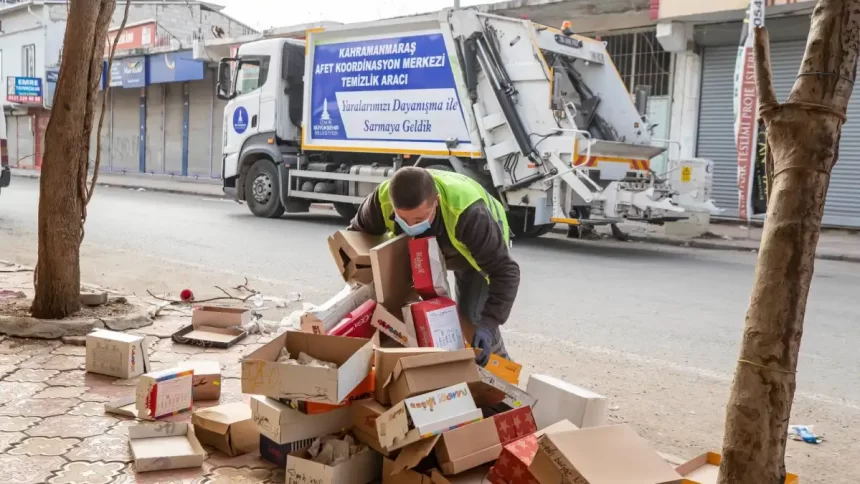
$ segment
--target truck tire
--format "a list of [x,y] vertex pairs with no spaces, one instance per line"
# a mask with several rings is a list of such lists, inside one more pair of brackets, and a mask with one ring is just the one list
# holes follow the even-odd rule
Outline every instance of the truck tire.
[[279,182],[276,167],[269,159],[262,159],[255,162],[248,171],[245,178],[245,199],[250,210],[255,216],[263,218],[279,218],[285,213],[285,208],[281,202]]
[[334,208],[337,213],[341,217],[346,221],[349,222],[357,215],[358,211],[358,206],[350,203],[334,203]]

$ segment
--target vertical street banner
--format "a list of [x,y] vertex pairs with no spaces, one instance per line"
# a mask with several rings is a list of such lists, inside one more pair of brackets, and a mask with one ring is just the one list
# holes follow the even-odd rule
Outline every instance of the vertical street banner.
[[755,78],[754,34],[756,28],[764,27],[765,19],[765,0],[751,0],[742,31],[736,64],[734,83],[734,100],[735,134],[737,157],[738,209],[740,220],[749,221],[754,215],[766,212],[766,188],[765,163],[766,149],[763,124],[758,115],[758,100]]

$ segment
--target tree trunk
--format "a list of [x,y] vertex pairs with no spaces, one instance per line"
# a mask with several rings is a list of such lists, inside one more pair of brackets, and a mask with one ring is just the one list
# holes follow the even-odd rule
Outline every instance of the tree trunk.
[[768,192],[770,196],[751,297],[746,319],[741,350],[728,405],[719,484],[783,484],[785,477],[784,456],[790,415],[796,384],[796,370],[806,305],[830,175],[838,157],[839,139],[855,77],[860,37],[860,0],[819,0],[813,12],[808,42],[799,75],[786,103],[779,104],[773,91],[767,30],[756,30],[755,42],[757,87],[760,100],[760,114],[766,124],[769,152]]
[[35,296],[31,310],[35,318],[61,319],[80,310],[80,274],[79,253],[86,207],[86,181],[95,101],[102,72],[106,35],[115,6],[115,0],[74,0],[70,5],[63,46],[63,54],[51,117],[45,134],[46,146],[41,173],[38,224],[38,260],[35,273]]

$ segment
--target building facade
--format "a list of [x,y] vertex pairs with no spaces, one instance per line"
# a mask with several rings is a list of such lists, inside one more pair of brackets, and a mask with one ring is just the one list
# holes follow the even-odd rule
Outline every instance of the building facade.
[[[213,62],[193,61],[191,51],[195,41],[252,35],[254,30],[220,12],[220,7],[198,1],[132,1],[126,27],[119,38],[111,75],[103,75],[103,85],[110,79],[111,88],[105,100],[103,89],[97,100],[95,126],[100,118],[102,101],[106,107],[100,140],[102,169],[107,171],[180,175],[202,177],[218,177],[220,173],[221,116],[217,114],[218,101],[215,97],[215,68]],[[11,165],[23,168],[40,168],[44,137],[62,56],[62,46],[68,12],[68,3],[56,1],[15,1],[0,2],[0,72],[7,82],[7,92],[3,99]],[[123,17],[124,3],[118,3],[105,47],[106,57]],[[95,159],[99,134],[94,129],[90,157]]]

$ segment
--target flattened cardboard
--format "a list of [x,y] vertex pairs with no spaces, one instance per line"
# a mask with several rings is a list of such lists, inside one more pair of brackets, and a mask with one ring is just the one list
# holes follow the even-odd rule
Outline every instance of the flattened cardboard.
[[316,438],[310,438],[283,444],[276,443],[261,433],[260,436],[259,447],[260,457],[276,465],[281,468],[285,468],[287,461],[288,454],[298,451],[308,449],[313,443]]
[[491,416],[495,423],[499,439],[503,446],[531,434],[537,432],[537,427],[530,407],[525,406]]
[[216,306],[202,306],[194,308],[192,315],[192,324],[181,329],[172,335],[172,340],[177,343],[208,348],[229,348],[246,337],[247,333],[241,328],[251,322],[251,312],[243,308],[222,307]]
[[374,285],[348,285],[334,296],[322,304],[302,314],[300,321],[301,331],[316,334],[326,334],[330,331],[350,313],[358,308],[367,301],[374,299]]
[[177,365],[179,369],[188,369],[193,371],[192,385],[193,389],[193,401],[202,401],[219,400],[221,393],[221,366],[217,361],[199,360],[188,360]]
[[437,348],[376,348],[375,353],[375,372],[376,380],[374,394],[376,400],[385,405],[390,405],[390,399],[385,384],[392,374],[399,359],[406,357],[441,352],[445,350]]
[[474,351],[467,349],[456,351],[436,352],[422,355],[403,357],[395,365],[388,387],[389,396],[392,404],[396,404],[407,398],[426,393],[461,383],[467,383],[476,382],[482,380],[475,361]]
[[565,481],[599,484],[605,482],[622,482],[632,484],[682,484],[682,477],[659,456],[647,442],[628,426],[622,424],[546,434],[538,439],[539,450],[528,469],[541,484],[560,483]]
[[273,399],[259,396],[252,396],[250,402],[252,417],[260,432],[277,444],[283,444],[295,442],[310,438],[314,438],[338,432],[345,428],[349,428],[351,421],[349,407],[343,407],[323,414],[307,415],[297,411]]
[[220,450],[228,456],[232,457],[258,450],[259,444],[259,433],[253,419],[250,407],[242,401],[229,404],[200,409],[192,413],[192,420],[198,440],[203,444],[209,445]]
[[312,461],[307,451],[301,451],[290,454],[287,459],[286,472],[286,482],[298,484],[339,484],[343,483],[358,484],[366,484],[377,481],[381,475],[382,457],[372,450],[367,449],[353,456],[347,462],[334,466],[325,465]]
[[[340,404],[370,373],[374,350],[372,340],[287,331],[246,357],[242,362],[242,393],[263,395],[275,398],[283,398],[333,404]],[[336,369],[278,363],[282,348],[286,348],[292,358],[296,360],[301,352],[320,360],[337,364]]]
[[199,467],[201,466],[207,455],[196,437],[193,426],[187,423],[162,422],[155,424],[132,425],[127,429],[136,472],[144,472]]
[[136,397],[128,397],[103,404],[105,413],[136,418],[138,417],[136,402]]
[[371,322],[374,327],[387,336],[402,346],[409,348],[415,348],[419,346],[414,327],[411,323],[407,324],[404,319],[397,317],[393,311],[379,303],[376,307]]
[[404,234],[375,246],[370,252],[372,270],[377,302],[384,305],[391,305],[391,307],[400,307],[408,300],[413,291],[408,242],[411,238]]
[[[676,467],[675,469],[684,479],[682,484],[716,484],[718,480],[719,467],[721,463],[721,454],[714,452],[707,452]],[[797,475],[790,473],[786,473],[785,484],[799,484],[800,481]]]
[[106,330],[96,330],[86,335],[86,372],[94,373],[126,379],[130,379],[145,373],[151,369],[144,337]]
[[505,381],[513,385],[518,385],[520,374],[522,369],[522,365],[504,358],[496,354],[491,354],[488,362],[485,368],[491,373]]
[[531,395],[517,387],[492,374],[485,368],[479,366],[478,370],[481,376],[481,381],[503,392],[505,396],[503,402],[506,405],[511,408],[519,408],[525,406],[534,407],[538,400]]
[[191,410],[193,399],[193,371],[188,369],[171,368],[166,370],[148,373],[141,376],[136,389],[136,407],[139,418],[153,420]]
[[496,460],[502,451],[502,447],[496,427],[496,423],[492,418],[468,424],[458,428],[442,433],[439,442],[434,449],[442,471],[444,475],[454,475]]
[[580,428],[594,427],[604,425],[608,409],[608,403],[606,398],[598,394],[551,376],[538,374],[531,374],[527,386],[527,393],[539,401],[531,407],[539,428],[543,428],[563,419],[568,419]]
[[495,484],[539,484],[529,470],[529,466],[533,461],[538,450],[538,439],[541,435],[559,432],[577,430],[577,427],[567,420],[563,420],[544,429],[504,445],[502,452],[490,471],[489,480]]
[[338,270],[346,283],[355,282],[363,284],[370,284],[373,280],[373,275],[371,265],[370,250],[387,239],[383,236],[374,236],[356,231],[340,230],[328,237],[328,245]]
[[377,330],[371,323],[377,303],[372,300],[367,300],[357,308],[349,313],[334,327],[326,333],[331,335],[371,339]]

